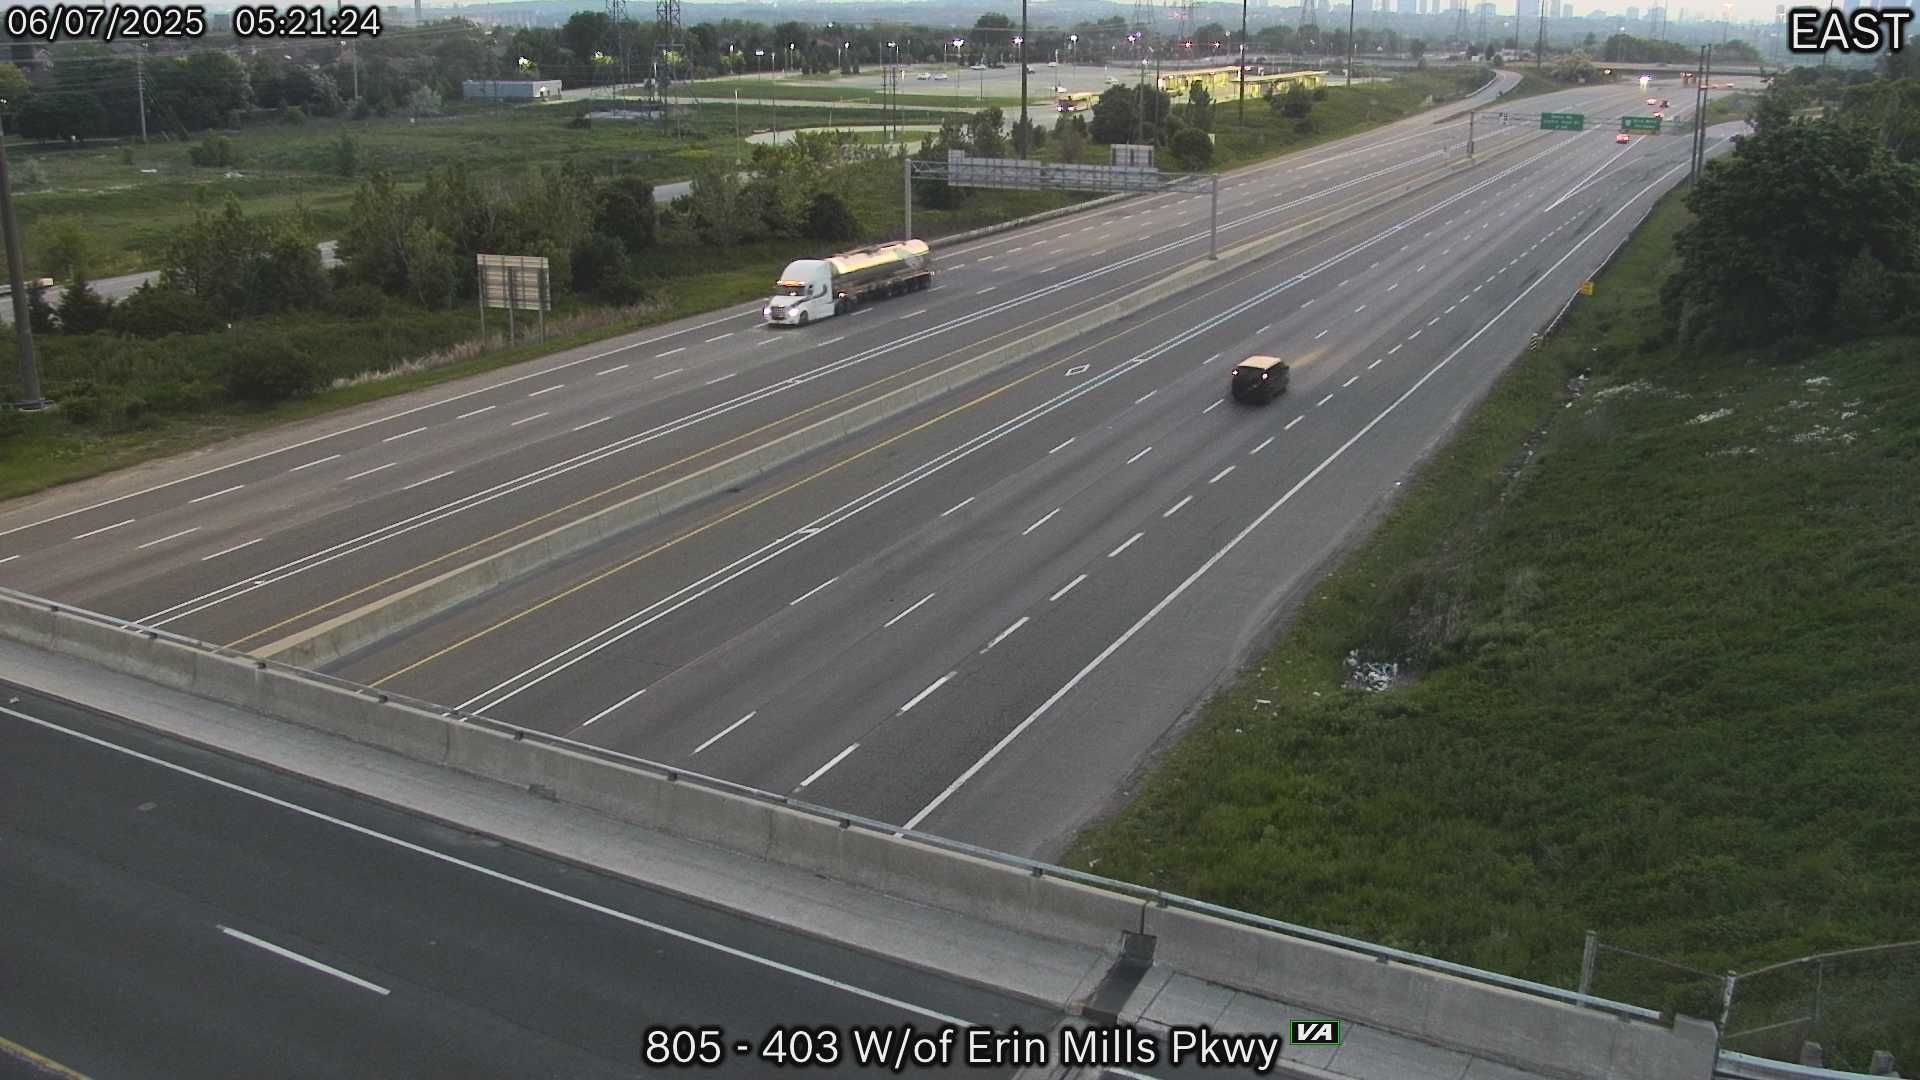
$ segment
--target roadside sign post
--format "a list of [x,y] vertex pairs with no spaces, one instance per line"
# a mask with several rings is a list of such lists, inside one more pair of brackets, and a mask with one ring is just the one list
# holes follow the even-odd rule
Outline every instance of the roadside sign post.
[[1577,131],[1584,130],[1584,114],[1570,113],[1542,112],[1540,116],[1540,126],[1542,130]]
[[485,310],[490,307],[504,307],[508,314],[510,343],[518,339],[514,313],[516,309],[536,311],[540,341],[544,339],[544,314],[551,306],[549,267],[546,257],[477,254],[476,262],[482,338],[485,336]]
[[1660,131],[1662,124],[1661,118],[1655,117],[1625,116],[1621,118],[1621,131],[1642,131],[1656,134]]

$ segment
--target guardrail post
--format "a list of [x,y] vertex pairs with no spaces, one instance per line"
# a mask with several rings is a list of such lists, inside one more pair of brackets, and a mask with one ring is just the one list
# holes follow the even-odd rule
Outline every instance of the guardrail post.
[[1595,931],[1587,930],[1585,936],[1581,972],[1577,990],[1583,997],[1590,994],[1597,950],[1597,937]]
[[1722,1007],[1719,1019],[1719,1027],[1723,1037],[1730,1019],[1731,1011],[1734,1002],[1738,976],[1730,969],[1722,979]]

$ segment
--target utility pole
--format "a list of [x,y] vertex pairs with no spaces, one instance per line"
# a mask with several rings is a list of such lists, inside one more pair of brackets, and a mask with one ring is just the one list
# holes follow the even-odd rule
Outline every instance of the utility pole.
[[144,101],[144,46],[140,46],[141,51],[136,52],[136,79],[139,115],[140,139],[144,145],[147,141],[147,134],[146,117]]
[[[13,204],[10,176],[4,142],[4,130],[0,128],[0,224],[5,230],[5,247],[11,284],[21,397],[16,406],[24,411],[35,411],[45,408],[47,403],[42,396],[37,369],[34,359],[29,305],[21,249]],[[0,108],[8,103],[0,98]]]
[[1248,0],[1242,0],[1242,26],[1240,34],[1239,51],[1239,120],[1244,124],[1246,97],[1245,89],[1246,69],[1246,53],[1248,26]]
[[1539,33],[1536,48],[1536,70],[1542,70],[1544,61],[1544,53],[1546,46],[1546,17],[1548,5],[1555,0],[1536,0],[1539,7]]
[[1349,12],[1349,27],[1346,69],[1346,86],[1351,89],[1353,76],[1354,40],[1354,21],[1358,0],[1348,0]]

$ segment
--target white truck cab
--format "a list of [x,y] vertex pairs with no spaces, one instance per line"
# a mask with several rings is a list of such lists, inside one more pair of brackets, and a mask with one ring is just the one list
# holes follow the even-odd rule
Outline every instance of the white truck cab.
[[776,283],[776,289],[762,313],[769,321],[778,324],[804,325],[813,320],[828,317],[836,313],[836,299],[833,293],[831,267],[825,260],[797,260],[787,266]]

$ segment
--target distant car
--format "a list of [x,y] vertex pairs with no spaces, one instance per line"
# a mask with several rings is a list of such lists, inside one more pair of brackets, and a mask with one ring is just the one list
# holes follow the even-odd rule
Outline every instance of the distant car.
[[934,73],[932,77],[934,81],[945,81],[949,79],[949,77],[945,72]]
[[1105,83],[1108,85],[1119,85],[1119,80],[1115,77],[1109,76],[1105,78]]
[[976,63],[976,64],[970,66],[970,70],[983,71],[988,68],[985,64]]
[[1616,143],[1630,143],[1630,137],[1625,131],[1617,134],[1615,139]]
[[1656,98],[1648,98],[1645,103],[1649,106],[1657,106],[1660,104],[1660,100]]
[[1251,356],[1232,370],[1230,388],[1234,400],[1249,404],[1266,404],[1286,391],[1289,380],[1289,368],[1280,358],[1272,356]]
[[932,79],[932,74],[925,72],[921,72],[915,76],[917,81],[928,81]]
[[1659,119],[1664,119],[1664,112],[1660,111],[1657,111],[1652,114],[1652,118]]
[[1047,66],[1054,67],[1058,67],[1058,60],[1055,61],[1049,61]]

